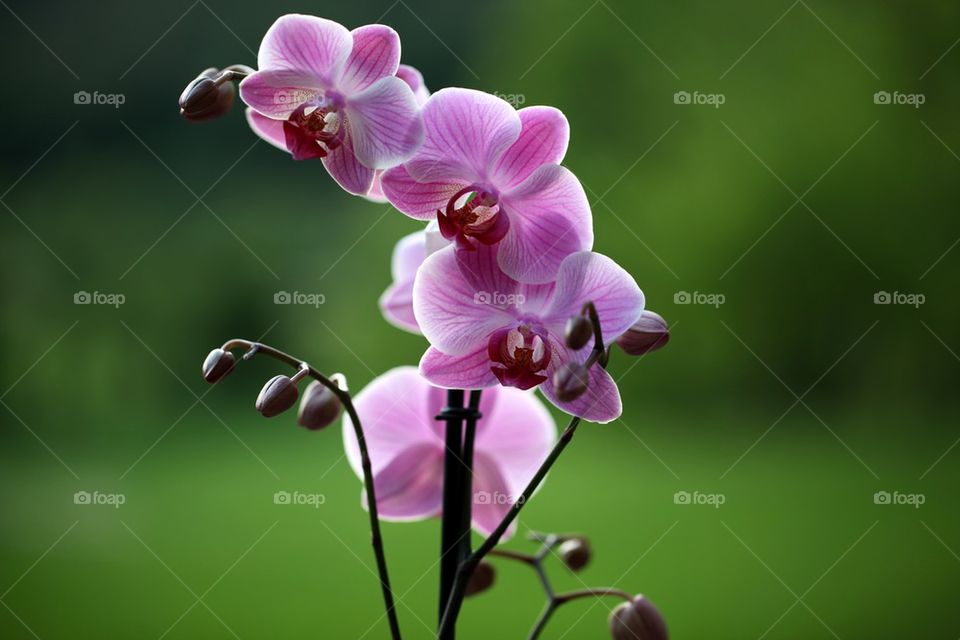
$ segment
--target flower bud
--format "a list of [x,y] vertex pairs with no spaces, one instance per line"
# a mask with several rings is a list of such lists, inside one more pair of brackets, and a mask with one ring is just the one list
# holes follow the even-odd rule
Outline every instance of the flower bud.
[[476,567],[470,577],[465,592],[465,596],[469,597],[483,592],[490,588],[495,582],[495,570],[492,564],[482,560]]
[[236,364],[236,360],[231,352],[218,348],[211,351],[204,361],[202,369],[204,378],[207,382],[212,384],[218,382],[228,375]]
[[668,640],[668,633],[665,621],[656,607],[642,595],[638,595],[630,602],[625,602],[617,606],[611,613],[608,620],[611,634],[613,640]]
[[592,324],[588,318],[582,315],[570,316],[566,324],[565,331],[565,340],[568,347],[575,350],[579,350],[589,343],[594,334],[594,329]]
[[229,81],[225,81],[218,84],[216,80],[220,73],[218,69],[212,68],[206,70],[186,87],[180,97],[179,104],[181,113],[187,120],[199,121],[217,118],[228,112],[234,103],[235,91],[233,83]]
[[299,394],[296,385],[288,376],[278,375],[268,381],[261,390],[255,405],[257,410],[265,417],[273,417],[287,410],[294,405]]
[[652,311],[644,310],[640,319],[615,341],[621,349],[629,355],[640,356],[658,349],[666,345],[670,338],[669,329],[664,319],[658,314]]
[[555,393],[558,399],[563,402],[568,402],[574,400],[582,395],[587,390],[589,374],[586,368],[582,365],[575,363],[567,363],[560,368],[554,373],[553,382]]
[[315,380],[309,384],[304,392],[300,405],[296,422],[301,426],[311,430],[323,429],[333,423],[339,415],[341,410],[341,404],[336,395],[319,381]]
[[565,565],[571,570],[575,572],[579,571],[585,567],[589,562],[591,558],[591,549],[589,543],[586,538],[578,536],[567,539],[561,543],[557,551]]

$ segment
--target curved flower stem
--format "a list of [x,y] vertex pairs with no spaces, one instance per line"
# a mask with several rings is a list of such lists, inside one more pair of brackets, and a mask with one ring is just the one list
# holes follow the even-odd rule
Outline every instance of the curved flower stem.
[[632,595],[622,590],[614,588],[591,588],[560,594],[550,597],[528,636],[528,640],[537,640],[558,607],[579,598],[613,596],[629,601],[633,599]]
[[262,354],[290,365],[300,370],[305,370],[310,377],[318,381],[335,394],[349,415],[359,447],[366,491],[371,532],[371,542],[374,550],[386,612],[393,640],[401,640],[401,636],[387,565],[379,522],[376,496],[370,459],[365,437],[359,416],[356,411],[349,391],[334,382],[319,371],[300,359],[267,345],[242,339],[233,339],[226,342],[221,348],[226,351],[236,348],[246,349],[243,359],[249,359],[258,354]]
[[454,582],[454,586],[446,606],[442,619],[438,636],[442,638],[453,629],[463,601],[468,580],[479,562],[496,547],[503,535],[516,518],[523,507],[543,480],[550,469],[570,442],[581,420],[579,417],[573,417],[546,459],[497,527],[474,552],[461,562]]

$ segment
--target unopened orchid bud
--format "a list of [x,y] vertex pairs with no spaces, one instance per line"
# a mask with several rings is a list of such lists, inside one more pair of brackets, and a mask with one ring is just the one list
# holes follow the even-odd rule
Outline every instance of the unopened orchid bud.
[[565,331],[565,341],[567,346],[572,349],[577,350],[581,349],[589,343],[594,334],[594,329],[592,324],[587,317],[578,314],[569,318],[566,324]]
[[187,120],[199,121],[217,118],[228,112],[233,105],[235,96],[235,89],[233,84],[230,80],[218,82],[220,71],[214,68],[206,70],[186,87],[180,97],[179,104],[181,113]]
[[554,373],[553,380],[554,389],[557,399],[563,402],[568,402],[574,400],[582,395],[587,391],[589,374],[586,368],[582,365],[575,363],[567,363],[560,368]]
[[291,378],[283,375],[278,375],[268,381],[261,390],[255,405],[257,410],[265,417],[273,417],[287,410],[294,405],[299,394],[296,385]]
[[495,570],[492,564],[482,560],[476,567],[470,577],[465,592],[465,596],[469,597],[484,592],[492,586],[495,581]]
[[623,603],[617,606],[611,613],[608,620],[611,634],[613,640],[668,640],[668,633],[666,624],[658,609],[647,599],[642,595],[638,595],[632,601]]
[[315,380],[309,384],[304,392],[300,405],[296,422],[301,426],[311,430],[317,430],[325,428],[334,422],[340,414],[341,404],[336,395],[319,381]]
[[584,537],[577,536],[566,540],[559,545],[558,552],[562,560],[567,567],[575,572],[582,570],[589,562],[591,558],[591,549],[588,541]]
[[212,384],[218,382],[228,375],[233,369],[237,361],[231,352],[218,348],[211,351],[204,361],[202,369],[204,378],[207,382]]
[[640,356],[658,349],[666,345],[670,337],[668,325],[660,315],[652,311],[644,310],[641,318],[622,335],[616,341],[619,347],[629,355]]

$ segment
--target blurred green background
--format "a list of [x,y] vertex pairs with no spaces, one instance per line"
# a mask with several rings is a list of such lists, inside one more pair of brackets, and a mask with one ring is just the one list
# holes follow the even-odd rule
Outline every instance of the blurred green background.
[[[297,163],[253,137],[239,110],[201,127],[179,119],[175,102],[184,84],[205,67],[254,63],[260,37],[279,14],[300,11],[331,17],[351,27],[381,20],[401,32],[405,62],[422,69],[430,87],[469,86],[563,109],[573,128],[566,164],[579,175],[593,201],[597,247],[634,273],[652,307],[674,325],[670,347],[637,362],[615,356],[611,366],[625,398],[624,420],[605,426],[586,425],[521,520],[528,529],[586,532],[594,543],[595,561],[579,576],[551,566],[560,587],[609,584],[649,595],[665,613],[675,638],[957,638],[955,596],[960,585],[957,397],[960,339],[955,291],[958,268],[960,6],[953,2],[643,2],[600,0],[457,3],[409,0],[332,4],[196,1],[79,3],[3,0],[2,47],[7,62],[2,163],[2,316],[0,494],[0,638],[386,638],[358,482],[343,459],[338,427],[317,435],[295,428],[291,415],[264,422],[251,407],[261,383],[281,369],[256,360],[211,390],[198,375],[205,352],[230,337],[260,338],[347,376],[356,391],[386,368],[417,362],[425,343],[384,323],[377,310],[395,240],[418,227],[399,213],[340,193],[317,163]],[[384,526],[403,624],[410,638],[429,637],[435,614],[438,522]],[[467,603],[460,626],[462,638],[523,638],[543,599],[532,574],[500,561],[497,587]],[[603,638],[610,602],[578,602],[560,611],[545,638]],[[321,508],[273,505],[274,491],[324,493]],[[279,290],[324,294],[320,308],[273,305]],[[122,307],[74,305],[77,291],[123,294]],[[73,504],[76,491],[124,494],[121,507]],[[122,106],[74,104],[77,90],[125,96]],[[675,493],[723,494],[722,507],[675,503]],[[923,305],[874,304],[877,292],[924,295]],[[923,506],[875,504],[874,493],[923,496]],[[921,106],[875,103],[879,91],[925,98]],[[720,106],[675,103],[681,93],[724,96]],[[681,304],[684,293],[723,296],[723,305]]]

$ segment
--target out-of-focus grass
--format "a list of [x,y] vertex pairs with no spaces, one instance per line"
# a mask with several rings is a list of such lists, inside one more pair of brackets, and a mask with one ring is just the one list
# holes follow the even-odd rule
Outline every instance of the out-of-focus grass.
[[[721,480],[722,473],[772,420],[771,416],[719,416],[709,427],[656,415],[608,426],[585,425],[540,494],[528,506],[521,519],[525,528],[585,531],[594,542],[595,559],[581,575],[570,575],[555,558],[550,570],[561,589],[611,584],[650,595],[663,610],[676,637],[744,638],[761,636],[777,638],[828,637],[827,625],[840,637],[939,637],[954,627],[944,618],[918,614],[947,606],[956,574],[955,557],[937,538],[955,536],[960,524],[950,498],[958,478],[954,464],[938,466],[921,482],[914,481],[937,451],[934,443],[906,448],[871,438],[878,424],[848,423],[845,438],[886,482],[879,482],[826,431],[796,418],[787,418]],[[28,572],[3,599],[40,637],[158,637],[173,626],[166,638],[232,637],[225,624],[243,638],[292,637],[381,637],[385,634],[365,519],[359,504],[360,485],[341,456],[338,429],[316,435],[295,428],[286,417],[267,422],[228,410],[222,416],[237,437],[199,407],[118,481],[162,425],[142,430],[142,441],[106,448],[80,444],[62,451],[67,463],[79,459],[80,484],[36,445],[3,454],[2,498],[6,508],[0,580],[9,585]],[[384,525],[402,621],[411,637],[427,637],[435,615],[437,521]],[[499,562],[496,588],[468,602],[461,625],[463,638],[519,637],[531,622],[542,600],[536,582],[526,569]],[[594,638],[603,636],[604,616],[613,603],[584,601],[559,612],[547,637]],[[894,487],[924,492],[923,508],[874,505],[873,492]],[[123,492],[128,502],[119,508],[73,505],[74,490]],[[719,508],[674,504],[675,491],[722,493],[727,501]],[[274,491],[324,493],[320,508],[273,504]],[[32,637],[10,614],[0,616],[5,638]],[[31,569],[33,562],[69,528],[70,532]],[[509,545],[522,550],[528,543],[516,538]]]

